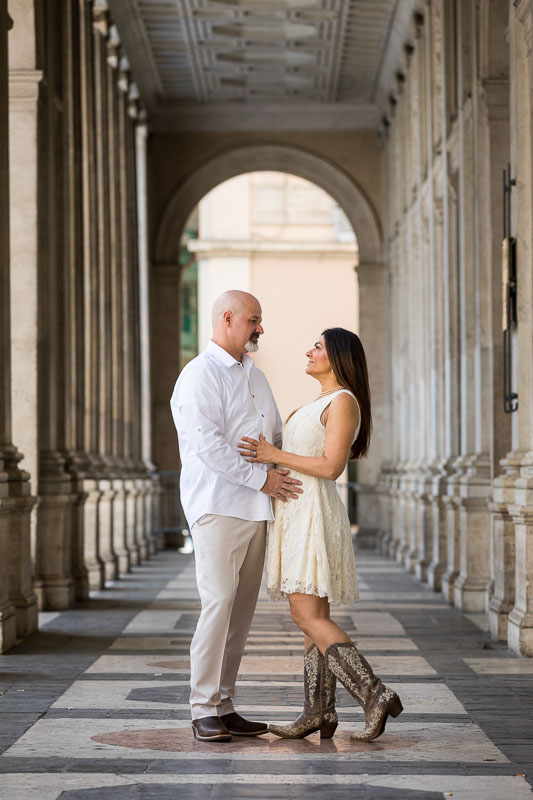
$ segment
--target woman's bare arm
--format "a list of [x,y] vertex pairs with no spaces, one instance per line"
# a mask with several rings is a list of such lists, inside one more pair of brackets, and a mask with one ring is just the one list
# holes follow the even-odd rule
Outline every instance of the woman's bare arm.
[[[342,474],[347,463],[359,420],[359,411],[356,401],[349,394],[343,393],[333,399],[327,409],[327,417],[325,425],[325,448],[323,456],[315,457],[301,456],[276,448],[261,437],[259,441],[243,436],[238,447],[245,459],[252,463],[273,463],[310,476],[335,480]],[[253,456],[253,451],[257,453],[256,457]]]

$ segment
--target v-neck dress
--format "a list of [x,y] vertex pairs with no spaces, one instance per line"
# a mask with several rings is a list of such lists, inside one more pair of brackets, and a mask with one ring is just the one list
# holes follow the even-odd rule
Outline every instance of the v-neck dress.
[[[303,494],[296,500],[276,501],[274,522],[270,524],[267,560],[267,588],[271,600],[278,600],[292,593],[300,593],[326,597],[331,603],[346,604],[359,598],[350,524],[346,508],[339,495],[335,481],[306,475],[291,470],[290,475],[302,481]],[[355,396],[347,390],[341,390],[303,406],[290,417],[283,430],[283,449],[297,455],[313,457],[323,456],[325,447],[325,427],[321,420],[323,412],[335,397],[342,392]],[[360,428],[359,423],[354,439],[356,439]]]

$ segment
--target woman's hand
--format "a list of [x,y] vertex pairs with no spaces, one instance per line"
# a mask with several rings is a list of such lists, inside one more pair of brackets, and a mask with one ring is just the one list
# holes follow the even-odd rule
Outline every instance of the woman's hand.
[[237,446],[241,455],[249,462],[270,464],[268,463],[276,463],[276,456],[280,451],[273,445],[266,441],[261,433],[259,440],[243,436]]

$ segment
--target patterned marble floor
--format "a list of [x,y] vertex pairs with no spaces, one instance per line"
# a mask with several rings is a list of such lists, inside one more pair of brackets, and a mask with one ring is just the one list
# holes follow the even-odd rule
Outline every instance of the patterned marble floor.
[[[367,552],[357,555],[362,601],[336,610],[335,617],[351,634],[379,674],[401,693],[405,711],[376,743],[355,743],[349,733],[363,724],[362,713],[343,689],[338,690],[340,725],[334,739],[321,741],[317,734],[302,741],[285,741],[269,735],[255,739],[235,739],[229,744],[196,742],[191,733],[188,705],[189,645],[199,611],[192,556],[164,552],[78,609],[41,616],[41,631],[0,659],[0,800],[115,800],[184,797],[199,800],[222,798],[304,798],[398,800],[452,797],[456,800],[519,800],[532,797],[533,757],[533,660],[513,658],[502,646],[490,642],[475,618],[465,618],[391,562]],[[290,721],[300,711],[302,691],[302,637],[290,619],[286,603],[270,604],[262,591],[239,676],[238,710],[258,720]]]

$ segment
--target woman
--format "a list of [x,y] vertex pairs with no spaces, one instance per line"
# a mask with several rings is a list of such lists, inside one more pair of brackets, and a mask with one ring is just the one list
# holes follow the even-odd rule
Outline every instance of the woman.
[[321,383],[321,391],[317,399],[292,413],[284,428],[283,449],[279,450],[260,436],[259,441],[244,436],[238,446],[242,455],[250,462],[273,463],[288,469],[302,480],[303,493],[297,502],[276,503],[275,520],[270,529],[267,562],[267,587],[272,600],[288,595],[292,618],[305,635],[304,678],[304,709],[295,722],[287,726],[271,725],[268,730],[283,738],[302,738],[318,730],[324,739],[334,735],[338,722],[335,706],[335,684],[337,678],[365,711],[366,726],[362,732],[352,734],[352,739],[370,741],[383,734],[388,714],[396,718],[403,709],[399,696],[374,675],[372,669],[350,638],[330,617],[330,602],[343,604],[356,600],[358,594],[350,526],[346,510],[337,492],[335,481],[344,471],[348,459],[362,457],[368,450],[372,426],[370,395],[365,355],[359,337],[341,327],[324,330],[319,341],[306,354],[308,361],[306,372]]

